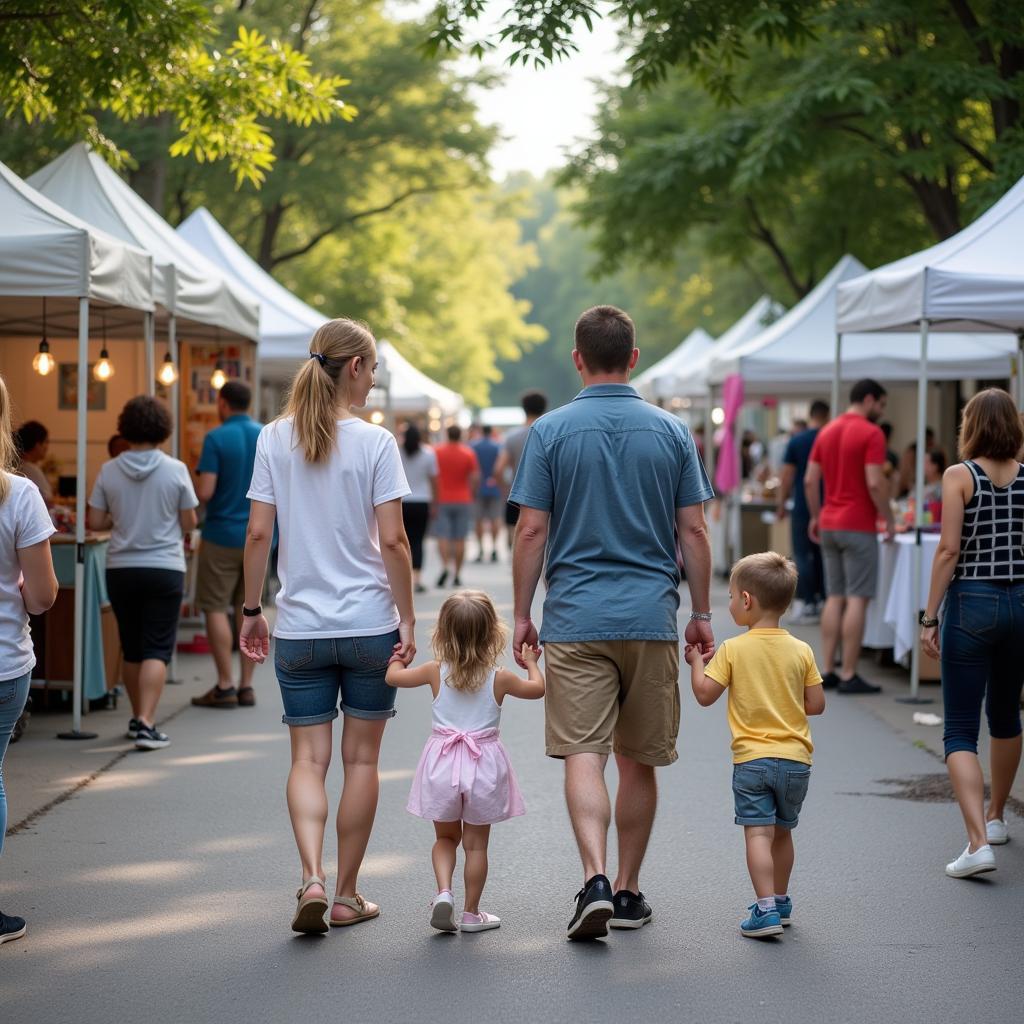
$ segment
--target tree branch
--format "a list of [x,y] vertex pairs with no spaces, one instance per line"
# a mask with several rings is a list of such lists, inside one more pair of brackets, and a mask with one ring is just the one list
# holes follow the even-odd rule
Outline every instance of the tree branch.
[[316,6],[321,0],[310,0],[299,26],[296,35],[296,40],[292,47],[303,54],[307,41],[307,34],[315,17]]
[[995,54],[989,42],[984,36],[981,25],[970,6],[969,0],[949,0],[949,4],[960,23],[975,46],[981,63],[989,65],[996,65]]
[[747,196],[745,203],[751,216],[755,229],[752,236],[765,244],[773,254],[787,282],[798,299],[802,299],[807,293],[809,289],[800,282],[793,267],[773,233],[762,220],[752,199]]
[[966,139],[953,132],[950,135],[951,139],[960,146],[980,164],[984,168],[991,173],[995,173],[995,167],[991,159],[978,149]]

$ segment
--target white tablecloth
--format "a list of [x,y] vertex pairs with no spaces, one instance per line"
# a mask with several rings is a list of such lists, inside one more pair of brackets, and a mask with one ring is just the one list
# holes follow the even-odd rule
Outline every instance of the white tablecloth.
[[919,612],[926,605],[932,567],[940,536],[934,533],[924,533],[922,537],[921,566],[917,600],[914,596],[913,575],[913,559],[914,541],[913,534],[906,534],[896,537],[896,549],[895,570],[887,593],[880,588],[875,603],[885,600],[884,622],[894,630],[893,650],[896,661],[903,661],[915,645],[919,629],[918,618]]
[[879,536],[879,566],[876,596],[869,604],[867,609],[863,645],[869,649],[887,649],[894,647],[895,635],[893,627],[885,621],[885,615],[888,595],[891,591],[900,547],[894,543],[887,543]]

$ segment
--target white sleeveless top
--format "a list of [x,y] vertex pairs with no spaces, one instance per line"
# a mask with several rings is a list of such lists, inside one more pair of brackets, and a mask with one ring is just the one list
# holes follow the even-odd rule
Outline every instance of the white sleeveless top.
[[489,729],[497,729],[500,723],[501,709],[494,697],[495,669],[489,672],[483,685],[473,692],[456,690],[448,684],[449,670],[447,664],[441,664],[441,685],[437,696],[432,703],[434,726],[451,729],[460,732],[472,732]]

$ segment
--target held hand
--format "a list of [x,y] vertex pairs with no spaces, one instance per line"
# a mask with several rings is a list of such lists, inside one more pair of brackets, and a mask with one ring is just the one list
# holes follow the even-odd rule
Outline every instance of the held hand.
[[700,645],[696,644],[686,644],[684,648],[684,657],[686,662],[692,666],[697,663],[703,661],[703,657]]
[[810,519],[808,526],[808,534],[809,538],[813,543],[817,544],[821,543],[820,529],[819,524],[818,517],[815,516]]
[[787,515],[787,509],[784,502],[780,502],[776,505],[775,514],[777,521],[783,521]]
[[517,619],[515,624],[512,647],[515,660],[519,667],[526,669],[526,663],[522,658],[522,649],[524,645],[539,650],[537,630],[529,617],[521,620]]
[[270,639],[269,625],[264,615],[244,617],[240,631],[239,640],[239,648],[242,654],[258,664],[262,664],[269,655]]
[[416,647],[414,637],[414,622],[399,622],[399,642],[394,645],[394,651],[391,661],[398,659],[406,668],[410,665],[416,655]]
[[706,665],[711,659],[715,650],[715,642],[711,622],[704,620],[691,619],[685,630],[684,637],[688,645],[698,646],[703,661]]
[[526,643],[522,643],[520,650],[520,655],[525,666],[537,665],[540,654],[540,648],[533,647]]
[[883,537],[885,542],[890,542],[894,540],[895,536],[895,521],[890,517],[887,521]]
[[929,656],[934,659],[939,659],[940,653],[938,627],[934,626],[930,627],[922,627],[920,635],[920,639],[923,651]]

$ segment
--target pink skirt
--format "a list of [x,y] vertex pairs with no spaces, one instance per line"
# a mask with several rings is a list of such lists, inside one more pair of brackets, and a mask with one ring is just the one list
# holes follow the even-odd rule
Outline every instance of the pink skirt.
[[461,821],[475,825],[490,824],[526,813],[523,798],[509,758],[496,728],[464,733],[436,725],[425,746],[418,764],[407,806],[409,813],[434,821]]

